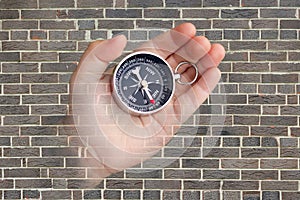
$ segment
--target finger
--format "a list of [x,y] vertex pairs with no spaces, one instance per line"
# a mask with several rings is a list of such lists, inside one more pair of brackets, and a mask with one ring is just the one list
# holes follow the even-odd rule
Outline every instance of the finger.
[[114,60],[121,55],[126,45],[127,40],[124,35],[120,35],[109,40],[102,41],[98,41],[90,45],[82,57],[78,66],[72,77],[72,81],[88,83],[96,83],[99,79],[105,70],[107,66],[110,61]]
[[167,32],[164,33],[145,43],[137,49],[135,50],[138,51],[149,51],[153,53],[155,53],[159,55],[165,59],[169,57],[171,55],[190,40],[196,34],[196,30],[194,25],[190,23],[184,23]]
[[170,56],[167,60],[170,65],[174,68],[180,63],[180,62],[185,61],[193,63],[196,63],[211,50],[211,45],[209,41],[206,37],[202,36],[197,36],[189,40],[189,42],[184,45]]
[[216,86],[219,80],[220,80],[221,74],[220,70],[217,68],[211,68],[205,72],[199,80],[184,93],[179,96],[180,95],[175,95],[173,102],[169,104],[166,108],[166,112],[169,116],[172,121],[172,122],[169,123],[177,123],[179,124],[185,121],[208,97],[211,92]]
[[197,62],[197,66],[198,66],[200,74],[201,73],[203,73],[210,68],[217,67],[223,59],[225,56],[225,50],[223,46],[219,44],[213,44],[211,47],[210,51],[203,57]]

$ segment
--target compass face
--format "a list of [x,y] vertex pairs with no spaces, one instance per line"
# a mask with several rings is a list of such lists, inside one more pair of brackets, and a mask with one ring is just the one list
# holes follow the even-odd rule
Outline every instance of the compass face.
[[115,69],[113,80],[114,89],[113,94],[120,106],[125,109],[137,114],[150,114],[158,111],[168,104],[171,99],[174,92],[174,76],[171,68],[165,60],[159,56],[149,52],[137,52],[129,55],[123,59]]

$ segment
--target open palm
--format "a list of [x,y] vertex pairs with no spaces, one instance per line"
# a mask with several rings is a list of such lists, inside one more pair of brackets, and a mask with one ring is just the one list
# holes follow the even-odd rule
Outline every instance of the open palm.
[[[134,51],[148,51],[159,55],[165,59],[170,65],[174,69],[180,62],[184,61],[195,63],[199,69],[200,76],[194,84],[190,85],[184,85],[176,84],[175,94],[170,103],[162,110],[153,114],[144,116],[138,116],[132,115],[124,111],[116,104],[112,95],[112,89],[111,84],[112,72],[106,69],[109,63],[117,58],[122,54],[127,42],[125,37],[121,35],[109,40],[101,41],[97,41],[91,44],[82,57],[78,66],[71,79],[71,111],[74,117],[75,126],[79,134],[89,149],[91,154],[95,157],[105,166],[119,170],[132,166],[150,157],[154,154],[169,141],[183,122],[205,101],[220,79],[220,72],[217,67],[224,57],[225,53],[224,48],[218,44],[211,45],[207,38],[200,36],[195,36],[196,32],[195,28],[192,24],[186,23],[176,27],[169,31],[158,36],[152,40],[147,42]],[[194,76],[195,72],[192,68],[188,68],[182,71],[182,80],[189,80]]]

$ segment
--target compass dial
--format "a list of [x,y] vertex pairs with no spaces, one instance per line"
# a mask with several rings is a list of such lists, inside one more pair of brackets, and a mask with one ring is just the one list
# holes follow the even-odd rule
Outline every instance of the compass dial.
[[116,100],[122,108],[137,114],[148,114],[156,112],[162,109],[170,100],[174,92],[174,76],[171,68],[165,60],[159,56],[149,52],[137,52],[129,55],[123,59],[115,69],[113,80],[114,89],[113,93]]

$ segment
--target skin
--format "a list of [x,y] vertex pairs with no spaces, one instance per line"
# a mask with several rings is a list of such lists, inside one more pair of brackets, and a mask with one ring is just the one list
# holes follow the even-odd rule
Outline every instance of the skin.
[[[85,119],[88,113],[84,110],[92,109],[97,113],[93,116],[88,116],[89,121],[95,121],[94,125],[99,131],[99,137],[94,136],[90,138],[94,143],[91,146],[98,144],[99,149],[95,148],[91,153],[99,162],[102,167],[101,171],[96,172],[103,178],[114,172],[133,166],[146,159],[149,158],[165,145],[172,137],[176,132],[180,126],[208,97],[219,81],[221,74],[218,66],[225,55],[225,49],[219,44],[211,44],[207,38],[196,35],[196,30],[193,24],[188,23],[184,23],[167,32],[162,34],[140,46],[136,51],[149,51],[159,55],[165,59],[173,69],[182,61],[187,61],[198,65],[200,76],[192,86],[176,85],[176,91],[174,97],[163,111],[147,116],[136,116],[117,109],[116,114],[110,114],[115,111],[108,105],[115,104],[112,94],[113,89],[111,84],[112,72],[106,70],[109,63],[122,55],[127,42],[125,36],[120,35],[109,40],[97,41],[91,43],[83,55],[77,68],[73,74],[71,80],[71,112],[76,115]],[[80,99],[87,105],[82,109],[76,109],[74,103],[75,97],[83,91],[84,98]],[[183,76],[181,80],[191,80],[194,75],[194,70],[189,68],[181,72]],[[85,132],[81,129],[81,125],[74,123],[79,135],[89,139]],[[147,137],[135,137],[127,133],[137,131],[142,135],[147,135]],[[104,141],[112,148],[103,149],[100,143]],[[114,117],[118,115],[122,116],[123,122],[117,122]],[[92,93],[86,93],[86,85],[91,86],[88,88],[93,88]],[[128,158],[134,156],[133,160]]]

